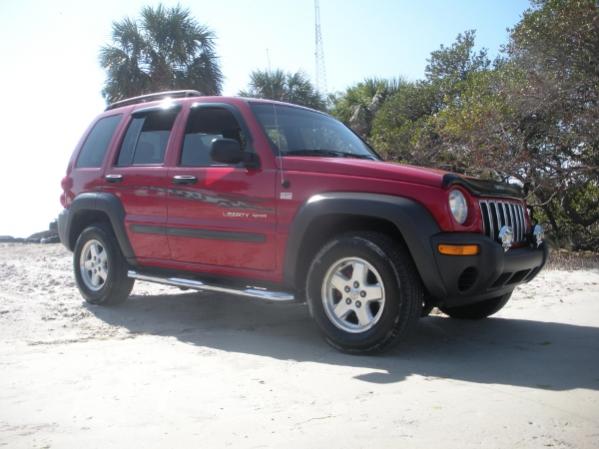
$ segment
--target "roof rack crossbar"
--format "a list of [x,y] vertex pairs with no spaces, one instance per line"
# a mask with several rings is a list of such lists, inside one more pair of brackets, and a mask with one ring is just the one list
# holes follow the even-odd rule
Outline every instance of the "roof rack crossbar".
[[189,97],[202,96],[201,92],[194,90],[177,90],[173,91],[168,91],[143,95],[130,98],[118,101],[111,104],[106,107],[105,111],[111,110],[116,108],[134,104],[160,100],[167,98],[180,98]]

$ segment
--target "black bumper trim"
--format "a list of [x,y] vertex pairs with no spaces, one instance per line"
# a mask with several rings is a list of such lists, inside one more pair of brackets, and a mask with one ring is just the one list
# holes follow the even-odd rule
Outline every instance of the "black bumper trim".
[[[546,245],[536,248],[530,246],[510,249],[506,253],[499,244],[480,234],[447,234],[443,233],[432,237],[431,241],[440,277],[447,293],[445,297],[435,299],[438,304],[446,306],[458,306],[496,297],[513,291],[516,286],[531,280],[538,274],[545,264],[548,256],[548,250]],[[437,248],[439,243],[456,244],[477,244],[481,252],[475,256],[447,256],[438,253]]]
[[67,249],[72,250],[69,243],[68,233],[69,215],[69,209],[63,209],[58,216],[57,221],[57,229],[60,241]]

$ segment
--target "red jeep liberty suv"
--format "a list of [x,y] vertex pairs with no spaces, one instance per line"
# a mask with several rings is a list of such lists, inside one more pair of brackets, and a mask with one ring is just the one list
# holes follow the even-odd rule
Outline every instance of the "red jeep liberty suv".
[[126,300],[136,279],[201,290],[223,292],[272,301],[304,301],[327,341],[340,350],[355,353],[379,351],[402,339],[435,305],[452,318],[482,319],[498,311],[506,304],[515,287],[536,277],[548,255],[541,226],[532,224],[518,186],[474,179],[451,173],[385,162],[345,125],[323,113],[297,106],[270,101],[222,97],[203,97],[196,91],[176,91],[142,96],[112,104],[92,123],[72,155],[62,186],[59,232],[62,243],[74,253],[74,272],[80,293],[91,304],[112,305]]

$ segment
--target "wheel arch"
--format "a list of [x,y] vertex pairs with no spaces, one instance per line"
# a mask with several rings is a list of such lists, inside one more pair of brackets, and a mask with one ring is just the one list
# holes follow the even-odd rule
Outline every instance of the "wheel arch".
[[110,226],[116,237],[118,245],[126,259],[131,263],[134,263],[135,256],[127,235],[125,227],[125,212],[121,202],[118,197],[113,194],[102,192],[91,192],[78,195],[73,201],[69,209],[68,218],[65,223],[64,236],[63,242],[68,249],[72,251],[79,236],[86,227],[94,223],[104,223]]
[[303,291],[302,279],[305,279],[311,260],[326,241],[343,232],[368,230],[385,233],[400,244],[405,244],[409,254],[413,261],[426,289],[434,296],[442,297],[445,289],[441,282],[434,257],[430,237],[439,232],[438,226],[426,208],[413,200],[406,198],[381,194],[342,192],[333,192],[313,196],[301,206],[290,228],[285,255],[284,268],[284,280],[286,285],[298,291]]

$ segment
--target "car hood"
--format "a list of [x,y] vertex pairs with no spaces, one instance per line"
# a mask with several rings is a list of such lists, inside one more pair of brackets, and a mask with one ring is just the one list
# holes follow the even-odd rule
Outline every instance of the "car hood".
[[283,162],[283,169],[312,172],[318,172],[367,178],[386,179],[438,187],[443,187],[443,177],[449,173],[442,170],[425,168],[396,163],[352,158],[338,158],[320,157],[286,156]]

